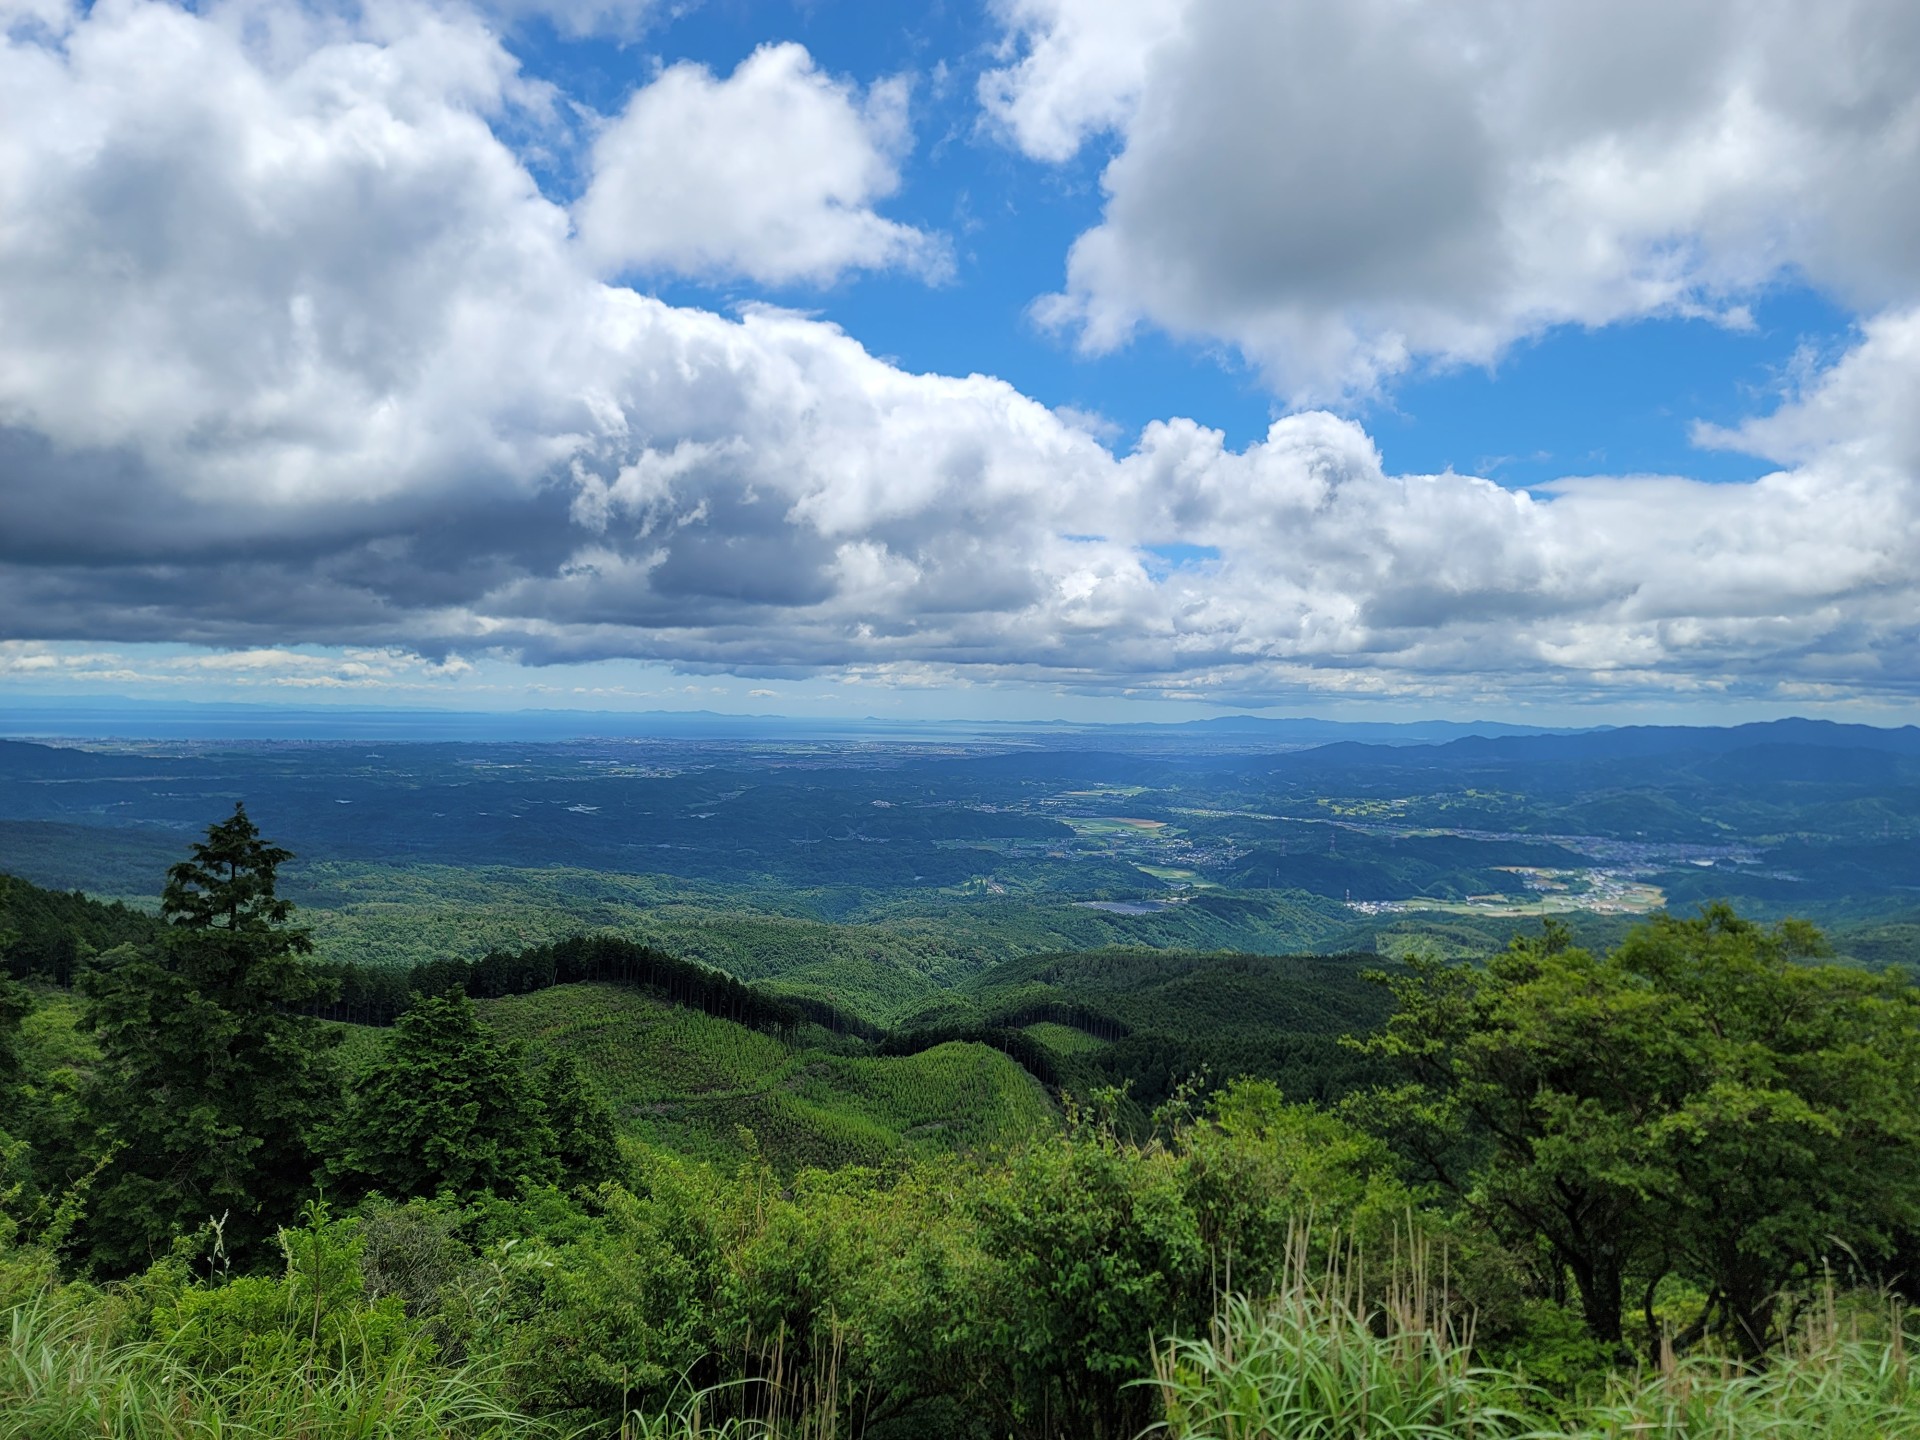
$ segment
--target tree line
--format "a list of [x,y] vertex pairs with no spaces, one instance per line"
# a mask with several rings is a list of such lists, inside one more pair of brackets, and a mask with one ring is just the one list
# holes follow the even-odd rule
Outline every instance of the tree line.
[[331,994],[306,1006],[306,1012],[325,1019],[386,1027],[411,1006],[414,996],[457,992],[476,999],[528,994],[560,985],[588,982],[609,983],[645,989],[673,1003],[768,1033],[787,1036],[820,1014],[838,1010],[818,1000],[806,1005],[769,994],[720,971],[617,936],[579,936],[514,952],[492,952],[476,962],[449,957],[403,968],[334,963],[315,967],[331,980]]
[[0,973],[16,978],[39,977],[69,989],[89,956],[127,943],[144,943],[154,938],[159,928],[154,917],[120,903],[102,904],[77,891],[69,893],[44,889],[12,876],[0,873]]

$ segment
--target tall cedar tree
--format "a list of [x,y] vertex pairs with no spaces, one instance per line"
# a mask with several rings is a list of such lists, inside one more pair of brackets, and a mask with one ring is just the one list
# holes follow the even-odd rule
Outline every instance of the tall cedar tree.
[[552,1166],[560,1183],[566,1186],[593,1185],[616,1176],[620,1161],[614,1115],[602,1099],[588,1088],[575,1061],[568,1055],[550,1054],[538,1075],[538,1086],[546,1127],[552,1139]]
[[83,1098],[83,1109],[107,1163],[96,1178],[77,1243],[96,1272],[122,1275],[146,1264],[180,1232],[223,1219],[226,1249],[243,1263],[263,1253],[278,1227],[293,1222],[313,1184],[318,1130],[337,1108],[339,1089],[330,1051],[338,1036],[297,1010],[329,997],[332,982],[304,959],[313,950],[307,932],[290,924],[293,904],[276,896],[276,873],[292,854],[265,841],[239,804],[230,820],[212,825],[189,859],[170,868],[163,893],[161,942],[114,967],[82,974],[79,988],[102,1056]]
[[510,1194],[524,1182],[592,1183],[609,1176],[617,1159],[611,1115],[588,1092],[569,1058],[555,1056],[536,1072],[519,1043],[499,1040],[478,1018],[470,1000],[460,992],[424,998],[399,1017],[382,1056],[353,1087],[335,1160],[335,1174],[349,1191],[376,1190],[395,1200],[444,1193],[465,1197],[483,1193]]

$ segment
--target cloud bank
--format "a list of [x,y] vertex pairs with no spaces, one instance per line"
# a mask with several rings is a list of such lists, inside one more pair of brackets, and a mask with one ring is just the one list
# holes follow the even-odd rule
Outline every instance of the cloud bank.
[[1141,323],[1237,346],[1295,401],[1363,394],[1416,363],[1489,363],[1516,340],[1565,323],[1592,326],[1652,315],[1723,313],[1738,324],[1740,300],[1771,280],[1804,277],[1854,309],[1871,312],[1920,300],[1920,12],[1905,0],[1582,0],[1544,6],[1485,0],[1273,4],[1260,0],[1002,0],[1010,60],[983,77],[980,96],[995,124],[1028,156],[1058,162],[1101,135],[1118,145],[1104,172],[1105,216],[1071,247],[1064,289],[1040,310],[1094,352],[1119,346]]
[[[467,13],[395,7],[357,22],[261,27],[258,13],[103,0],[86,13],[14,26],[0,54],[0,637],[20,641],[183,641],[250,652],[319,644],[432,660],[502,651],[535,663],[627,656],[771,677],[847,665],[1252,700],[1287,693],[1600,696],[1683,690],[1799,697],[1910,693],[1918,677],[1920,308],[1887,306],[1848,354],[1749,426],[1700,438],[1773,458],[1780,469],[1754,484],[1712,486],[1672,477],[1572,480],[1535,496],[1469,477],[1392,475],[1360,426],[1323,411],[1287,415],[1245,450],[1191,419],[1156,422],[1121,451],[998,379],[907,373],[827,323],[771,308],[729,316],[672,305],[604,279],[610,265],[682,254],[664,230],[593,220],[595,188],[625,204],[693,182],[647,149],[649,93],[726,127],[763,86],[871,139],[891,100],[823,79],[794,47],[762,52],[726,81],[693,69],[642,92],[609,127],[579,216],[545,195],[500,133],[545,103],[494,32]],[[779,217],[713,190],[727,267],[771,266],[794,214],[859,216],[887,179],[826,152]],[[1155,104],[1153,63],[1115,99],[1060,91],[1004,119],[1038,154],[1100,124],[1124,124],[1130,152]],[[848,244],[804,275],[868,262]]]

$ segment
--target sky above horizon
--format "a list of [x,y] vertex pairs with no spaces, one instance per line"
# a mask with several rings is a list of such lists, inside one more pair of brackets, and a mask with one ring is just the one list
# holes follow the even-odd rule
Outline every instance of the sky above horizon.
[[1186,718],[1237,710],[1336,717],[1731,722],[1789,713],[1904,722],[1920,679],[1920,9],[1905,0],[1458,0],[944,0],[917,7],[817,0],[487,0],[484,4],[0,0],[0,704],[9,693],[986,718]]

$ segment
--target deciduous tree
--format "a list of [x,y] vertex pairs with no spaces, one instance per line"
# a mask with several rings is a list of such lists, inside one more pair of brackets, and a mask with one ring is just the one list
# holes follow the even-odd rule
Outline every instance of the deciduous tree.
[[1863,1258],[1885,1253],[1920,1214],[1920,996],[1899,977],[1810,963],[1826,953],[1817,931],[1795,921],[1766,929],[1716,905],[1692,920],[1660,916],[1603,958],[1572,945],[1562,927],[1515,943],[1483,969],[1418,961],[1392,985],[1399,1009],[1367,1048],[1404,1066],[1406,1084],[1369,1100],[1367,1109],[1421,1165],[1524,1253],[1544,1255],[1550,1283],[1571,1274],[1592,1334],[1610,1343],[1624,1338],[1629,1284],[1638,1286],[1652,1343],[1654,1289],[1666,1274],[1685,1276],[1710,1298],[1683,1342],[1712,1329],[1743,1353],[1760,1353],[1778,1337],[1779,1297],[1841,1249]]

